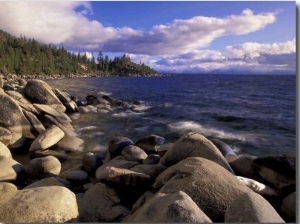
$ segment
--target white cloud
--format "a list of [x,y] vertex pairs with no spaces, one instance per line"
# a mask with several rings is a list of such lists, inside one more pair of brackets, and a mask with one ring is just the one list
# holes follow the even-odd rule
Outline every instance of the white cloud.
[[241,35],[253,32],[262,29],[269,24],[275,22],[277,12],[269,13],[254,14],[250,9],[246,9],[239,15],[231,15],[224,18],[197,16],[186,20],[176,19],[170,24],[155,25],[149,32],[144,32],[127,27],[120,28],[108,27],[103,26],[100,21],[92,21],[88,19],[88,15],[93,13],[91,6],[88,2],[64,1],[12,1],[10,2],[0,2],[0,28],[14,35],[18,36],[21,34],[27,37],[34,38],[43,43],[61,44],[68,48],[75,50],[97,51],[100,49],[105,52],[122,52],[153,55],[163,55],[182,54],[193,50],[207,47],[217,38],[227,35]]

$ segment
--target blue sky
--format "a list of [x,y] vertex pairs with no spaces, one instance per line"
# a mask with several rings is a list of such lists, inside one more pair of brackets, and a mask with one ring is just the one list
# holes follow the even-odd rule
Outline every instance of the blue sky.
[[50,43],[63,46],[71,52],[86,52],[90,55],[97,55],[100,50],[104,53],[112,57],[127,53],[132,60],[138,63],[141,61],[160,72],[193,73],[250,73],[261,74],[270,73],[291,74],[295,73],[296,61],[296,1],[234,1],[230,2],[222,1],[218,2],[210,1],[145,1],[141,2],[133,1],[112,1],[72,2],[50,1],[33,2],[29,1],[0,2],[0,28],[16,36],[24,35],[46,44]]

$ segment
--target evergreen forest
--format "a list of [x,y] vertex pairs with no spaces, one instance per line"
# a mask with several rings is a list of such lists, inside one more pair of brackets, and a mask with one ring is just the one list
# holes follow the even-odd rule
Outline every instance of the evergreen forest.
[[62,46],[58,47],[50,44],[49,45],[41,44],[36,40],[23,36],[15,37],[4,31],[0,30],[0,74],[5,76],[10,74],[19,75],[55,76],[84,75],[125,75],[146,75],[157,74],[156,71],[143,63],[137,64],[131,61],[129,56],[125,55],[112,59],[105,55],[100,50],[96,61],[94,57],[89,60],[86,54],[76,54],[69,52]]

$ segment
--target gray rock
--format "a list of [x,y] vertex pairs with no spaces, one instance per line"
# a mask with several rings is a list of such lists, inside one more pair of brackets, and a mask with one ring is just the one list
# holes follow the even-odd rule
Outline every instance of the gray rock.
[[60,174],[61,168],[61,164],[58,159],[53,156],[48,156],[46,157],[37,158],[30,160],[30,161],[26,170],[27,174],[33,179],[40,179],[48,177],[57,176]]
[[81,139],[75,136],[69,136],[65,135],[56,145],[59,149],[66,150],[64,151],[71,152],[82,151],[84,146],[84,140]]
[[129,146],[125,146],[122,151],[122,155],[128,160],[134,161],[141,162],[145,159],[146,159],[148,155],[140,148],[136,146],[132,145],[127,145]]
[[126,137],[114,137],[109,141],[108,150],[110,154],[110,157],[111,159],[119,155],[121,155],[122,151],[123,150],[125,146],[132,145],[133,145],[133,141]]
[[66,93],[59,90],[60,89],[55,88],[54,91],[55,95],[56,94],[60,101],[61,101],[68,111],[73,112],[75,112],[77,109],[77,104],[72,100],[71,100],[70,96]]
[[189,157],[170,167],[158,175],[152,187],[160,191],[157,192],[169,194],[179,191],[183,191],[191,197],[192,199],[205,214],[214,222],[224,222],[224,214],[227,207],[233,200],[243,193],[251,190],[244,185],[231,173],[223,167],[213,161],[200,157]]
[[230,166],[224,157],[215,145],[209,140],[202,135],[197,133],[190,132],[182,136],[166,153],[159,162],[166,166],[170,166],[175,164],[188,157],[202,157],[210,160],[220,165],[229,171],[234,174],[234,173]]
[[60,151],[48,149],[46,150],[37,150],[35,151],[30,155],[34,158],[50,156],[53,156],[59,160],[61,162],[63,162],[67,160],[68,159],[68,155],[63,151]]
[[284,221],[279,215],[273,207],[260,195],[253,192],[248,192],[238,196],[235,200],[231,201],[228,206],[225,213],[225,222],[228,223],[284,223]]
[[89,152],[85,154],[84,154],[82,158],[82,165],[87,173],[94,173],[97,169],[100,166],[104,164],[99,156],[94,154],[94,153]]
[[213,139],[211,140],[215,146],[219,149],[222,154],[229,163],[237,159],[238,158],[236,154],[234,152],[232,148],[222,141],[217,139]]
[[12,155],[10,151],[7,147],[8,146],[4,145],[0,140],[0,156],[2,156],[8,158],[12,158]]
[[171,222],[192,223],[212,223],[209,217],[207,217],[195,203],[186,193],[180,191],[170,194],[158,193],[136,211],[132,214],[125,218],[125,222],[138,222],[167,223]]
[[32,113],[28,111],[24,110],[23,111],[23,112],[26,118],[28,119],[32,126],[35,131],[40,134],[41,133],[45,131],[45,127],[44,126],[36,116]]
[[159,155],[155,154],[150,154],[143,160],[143,164],[158,164],[160,161],[161,157]]
[[23,173],[24,169],[22,165],[16,161],[14,159],[2,156],[0,156],[0,171],[1,169],[0,176],[0,182],[7,182],[16,181],[21,174]]
[[287,194],[294,192],[296,189],[296,161],[295,154],[281,154],[283,155],[268,156],[264,157],[260,157],[254,160],[253,163],[254,169],[256,169],[258,173],[263,179],[277,188]]
[[[0,88],[0,103],[1,107],[0,114],[0,122],[2,127],[6,128],[13,133],[18,133],[27,138],[31,138],[31,139],[35,137],[31,132],[31,125],[24,115],[21,108],[15,100],[10,97],[4,92]],[[20,139],[15,139],[15,141],[19,140]]]
[[74,193],[64,187],[58,186],[49,186],[45,187],[41,187],[23,190],[19,190],[9,197],[9,200],[2,201],[3,194],[0,195],[0,207],[2,208],[0,211],[0,218],[1,222],[14,223],[49,223],[76,222],[78,217],[78,208],[76,198]]
[[71,182],[80,182],[84,183],[88,181],[89,177],[87,173],[85,171],[79,170],[73,170],[66,172],[63,176],[65,179]]
[[85,193],[79,204],[79,212],[80,216],[79,218],[79,222],[118,222],[130,213],[128,209],[120,204],[120,199],[114,189],[107,186],[101,183],[97,183],[88,190]]
[[18,102],[19,106],[25,110],[33,113],[37,113],[37,112],[33,105],[25,96],[23,89],[19,89],[15,91],[13,91],[11,90],[6,92],[7,94]]
[[63,124],[64,123],[68,123],[72,121],[65,113],[61,112],[58,111],[47,105],[43,104],[33,104],[36,109],[39,113],[43,113],[42,112],[50,115]]
[[99,180],[101,178],[102,172],[105,172],[107,167],[113,167],[118,168],[129,169],[141,163],[133,161],[129,161],[123,160],[114,159],[106,163],[99,167],[96,171],[96,178]]
[[70,187],[70,185],[69,181],[66,180],[58,177],[47,177],[49,178],[44,178],[40,180],[34,182],[26,186],[23,190],[33,188],[42,187],[51,186],[55,186]]
[[149,175],[142,173],[138,173],[131,170],[112,167],[106,167],[106,169],[97,172],[97,179],[102,182],[108,183],[112,183],[120,185],[124,185],[139,188],[144,188],[149,187],[150,181],[150,175]]
[[241,155],[235,160],[229,163],[234,171],[237,175],[240,175],[249,178],[257,180],[258,179],[257,174],[253,167],[253,161],[258,157],[254,156],[246,155]]
[[291,222],[295,223],[296,221],[296,201],[297,197],[296,192],[294,192],[292,193],[283,199],[282,203],[280,206],[280,213],[286,222]]
[[59,127],[65,134],[67,136],[76,136],[76,134],[73,127],[70,122],[61,123],[56,119],[53,116],[49,115],[46,114],[44,117],[44,121],[45,127],[50,127],[51,125],[55,125]]
[[29,149],[29,151],[41,150],[47,149],[54,145],[62,139],[65,135],[63,131],[58,127],[54,125],[53,125],[48,128],[42,133],[37,136],[37,137],[32,143]]
[[139,173],[147,174],[147,175],[151,176],[154,168],[156,167],[156,164],[139,164],[141,165],[137,165],[129,169],[132,171]]
[[0,128],[0,143],[1,141],[4,145],[8,146],[10,143],[12,139],[12,135],[11,131],[8,130],[8,129],[1,127]]
[[162,144],[163,146],[163,144],[165,140],[164,138],[156,135],[151,135],[147,136],[138,140],[135,144],[137,146],[144,150],[147,154],[150,154],[157,153],[157,152]]
[[66,108],[56,96],[52,90],[52,88],[45,82],[41,80],[35,80],[29,80],[27,84],[24,88],[24,92],[33,102],[34,103],[41,104],[45,104],[50,106],[54,109],[59,112],[65,112]]

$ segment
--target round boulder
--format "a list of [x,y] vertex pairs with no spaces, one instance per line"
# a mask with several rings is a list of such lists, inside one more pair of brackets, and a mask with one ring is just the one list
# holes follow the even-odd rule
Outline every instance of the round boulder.
[[129,145],[125,147],[124,147],[122,151],[122,155],[128,160],[142,162],[146,157],[147,159],[147,153],[146,155],[145,151],[138,147],[133,145]]
[[144,150],[147,154],[150,154],[157,153],[157,152],[162,144],[163,146],[163,144],[165,140],[164,138],[156,135],[151,135],[147,136],[138,140],[135,144],[137,146]]
[[115,137],[109,141],[108,150],[110,154],[110,157],[111,159],[119,155],[121,155],[122,151],[123,150],[125,146],[132,145],[133,145],[133,141],[126,137]]
[[53,156],[48,156],[46,157],[37,158],[30,160],[30,161],[26,170],[27,174],[33,179],[40,179],[53,176],[57,176],[60,174],[61,168],[61,164],[59,160]]

